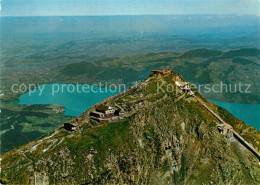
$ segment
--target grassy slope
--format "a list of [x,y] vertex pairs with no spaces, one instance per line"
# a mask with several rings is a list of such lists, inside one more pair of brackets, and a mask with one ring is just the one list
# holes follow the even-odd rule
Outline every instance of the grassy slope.
[[[184,75],[185,80],[195,83],[210,83],[222,81],[228,83],[234,84],[240,82],[253,84],[251,89],[253,93],[248,94],[242,93],[204,94],[208,99],[224,101],[232,101],[248,103],[260,103],[258,75],[259,67],[259,50],[249,48],[221,53],[217,51],[204,49],[192,50],[182,54],[170,52],[152,53],[140,56],[117,58],[107,58],[94,63],[89,63],[85,62],[83,57],[79,63],[64,65],[63,67],[57,66],[55,70],[48,73],[19,73],[14,69],[5,71],[4,76],[11,76],[2,80],[2,86],[7,102],[19,96],[19,94],[14,94],[10,93],[10,85],[14,83],[39,83],[62,82],[73,83],[77,82],[82,83],[95,83],[99,82],[118,83],[127,83],[128,86],[132,85],[131,82],[140,80],[149,75],[151,69],[160,68],[172,68]],[[49,131],[51,129],[44,129],[47,123],[50,127],[47,128],[54,128],[51,120],[59,119],[64,120],[68,119],[65,117],[48,114],[49,117],[44,121],[40,120],[36,122],[42,132],[40,134],[36,128],[30,133],[25,141],[19,130],[24,130],[27,123],[31,124],[32,119],[23,118],[23,116],[7,103],[1,108],[13,112],[9,114],[15,114],[10,121],[17,122],[17,131],[15,135],[13,131],[4,135],[4,141],[13,141],[16,138],[9,139],[12,135],[21,136],[14,141],[7,145],[11,148],[30,141],[35,138]],[[6,119],[1,128],[11,128]],[[19,105],[16,105],[19,112],[24,108]],[[34,113],[34,116],[41,117],[41,114]],[[37,110],[44,109],[44,106],[39,106]],[[31,116],[28,110],[28,116]]]
[[[13,150],[3,155],[2,172],[2,181],[26,183],[33,174],[32,169],[38,173],[43,172],[47,174],[50,183],[77,184],[84,184],[91,183],[95,184],[114,183],[118,184],[135,182],[135,178],[140,183],[167,183],[196,184],[209,183],[209,178],[214,183],[236,183],[241,182],[249,184],[253,184],[260,180],[256,175],[259,170],[258,166],[255,166],[256,159],[234,141],[230,143],[228,139],[219,134],[216,127],[217,121],[202,105],[190,100],[188,95],[176,102],[176,89],[171,93],[155,93],[157,80],[151,81],[145,90],[141,85],[115,97],[106,102],[117,101],[123,104],[127,110],[135,112],[127,121],[100,125],[94,128],[89,127],[88,123],[84,121],[88,111],[79,118],[83,120],[83,125],[79,132],[71,133],[61,130],[51,139],[46,140],[32,152],[20,152],[32,147],[35,142],[21,147],[17,150]],[[66,137],[59,145],[55,145],[46,152],[41,151],[56,139],[58,139],[57,143]],[[172,83],[172,76],[162,79],[167,83]],[[256,139],[257,134],[248,137]],[[250,128],[241,122],[244,128]],[[230,120],[236,119],[229,115]],[[186,124],[183,129],[182,123]]]

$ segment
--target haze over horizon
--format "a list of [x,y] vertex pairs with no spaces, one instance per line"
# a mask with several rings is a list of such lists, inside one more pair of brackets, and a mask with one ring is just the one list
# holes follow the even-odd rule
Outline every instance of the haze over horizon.
[[69,0],[47,0],[43,1],[39,0],[10,0],[6,1],[4,0],[0,2],[1,17],[8,16],[94,16],[117,15],[252,15],[259,16],[260,14],[259,8],[260,4],[260,0],[214,0],[209,1],[201,0],[127,0],[81,0],[77,1]]

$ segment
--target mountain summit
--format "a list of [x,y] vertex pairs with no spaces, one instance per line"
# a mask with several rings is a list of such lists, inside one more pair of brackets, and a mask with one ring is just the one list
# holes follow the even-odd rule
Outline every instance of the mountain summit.
[[93,106],[83,114],[51,132],[32,142],[1,155],[1,183],[16,184],[260,184],[260,167],[258,157],[260,138],[259,132],[236,118],[223,109],[207,101],[197,90],[192,88],[189,83],[184,81],[180,74],[168,69],[153,70],[148,78],[137,85],[115,96],[108,98]]

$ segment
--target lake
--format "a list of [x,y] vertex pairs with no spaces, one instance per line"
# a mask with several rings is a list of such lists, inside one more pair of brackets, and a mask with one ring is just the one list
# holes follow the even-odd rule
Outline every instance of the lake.
[[[61,105],[65,107],[65,115],[72,116],[78,116],[84,112],[93,105],[107,98],[107,97],[115,95],[120,92],[116,90],[110,90],[105,88],[101,88],[96,86],[89,85],[89,88],[92,88],[90,92],[83,91],[83,86],[79,85],[78,90],[72,91],[72,84],[70,84],[70,88],[62,88],[62,84],[45,84],[41,85],[41,89],[44,85],[44,89],[40,96],[40,88],[35,91],[35,92],[30,94],[29,92],[22,94],[19,98],[19,104],[25,104],[29,105],[38,104],[56,104]],[[59,87],[60,91],[56,93],[52,93]],[[75,89],[77,89],[76,85],[73,85]]]
[[[78,116],[84,112],[90,107],[95,104],[110,96],[116,95],[120,91],[105,89],[106,88],[101,88],[97,86],[90,86],[94,92],[90,92],[86,93],[77,91],[74,92],[70,92],[69,89],[65,89],[53,95],[53,86],[55,85],[61,88],[62,84],[45,84],[44,89],[41,95],[39,95],[40,91],[38,88],[34,93],[29,94],[29,93],[22,94],[19,98],[19,104],[56,104],[61,105],[65,107],[65,115],[74,116]],[[232,114],[240,119],[249,125],[250,125],[259,130],[260,130],[260,104],[249,104],[235,103],[215,101],[210,101],[217,105],[226,109]],[[79,85],[79,89],[81,89],[83,85]]]
[[213,103],[225,109],[238,118],[247,124],[257,129],[258,130],[260,130],[260,104],[250,104],[236,103],[226,102],[214,101],[210,101]]

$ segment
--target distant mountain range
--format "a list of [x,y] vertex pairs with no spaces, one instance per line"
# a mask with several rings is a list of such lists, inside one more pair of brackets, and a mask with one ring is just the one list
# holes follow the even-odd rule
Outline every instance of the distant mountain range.
[[[170,68],[182,74],[184,78],[198,86],[203,85],[200,89],[202,93],[207,99],[223,101],[250,103],[260,103],[260,86],[259,82],[260,60],[260,50],[253,48],[243,48],[245,49],[234,50],[223,52],[215,50],[201,49],[191,50],[181,54],[171,52],[153,53],[139,56],[119,58],[110,58],[91,63],[82,61],[82,62],[66,65],[56,70],[56,74],[55,79],[63,80],[72,82],[77,80],[83,83],[90,83],[107,81],[110,83],[123,83],[130,84],[135,81],[141,80],[144,76],[148,76],[150,71],[155,68]],[[225,90],[219,93],[220,87],[215,88],[216,92],[206,92],[205,85],[208,84],[212,85],[221,83],[231,87],[232,92]],[[239,83],[244,84],[243,90],[246,91],[246,86],[250,86],[250,93],[239,92],[237,87],[234,93],[235,86],[239,86]]]

